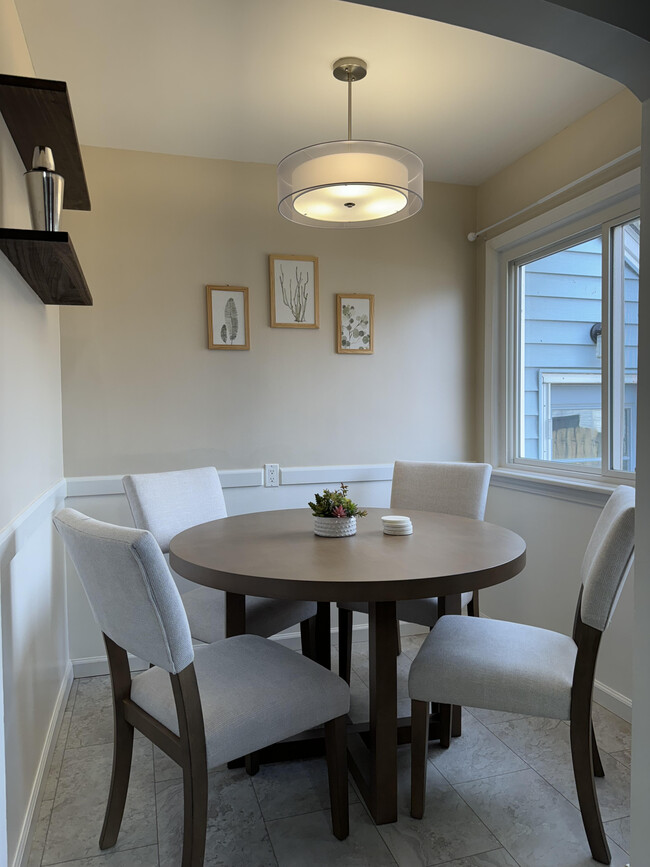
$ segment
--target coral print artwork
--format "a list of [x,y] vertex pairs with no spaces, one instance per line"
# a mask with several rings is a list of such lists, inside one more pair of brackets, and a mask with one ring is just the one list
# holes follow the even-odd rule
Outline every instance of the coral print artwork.
[[373,342],[374,322],[374,296],[359,294],[337,294],[336,299],[337,325],[337,352],[345,354],[372,354],[374,350]]
[[318,271],[318,258],[309,256],[271,255],[269,259],[271,327],[298,328],[319,328]]

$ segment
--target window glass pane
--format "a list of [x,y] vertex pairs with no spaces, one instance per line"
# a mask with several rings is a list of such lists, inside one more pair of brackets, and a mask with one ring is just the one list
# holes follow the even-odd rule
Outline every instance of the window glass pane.
[[610,391],[611,415],[611,469],[634,472],[636,467],[637,368],[638,330],[639,264],[640,219],[636,219],[614,228],[612,232],[612,250],[611,345],[610,349],[611,363]]
[[600,236],[535,260],[518,268],[521,311],[520,324],[520,395],[518,457],[558,462],[585,469],[600,468],[602,451],[601,348],[601,322],[602,244]]

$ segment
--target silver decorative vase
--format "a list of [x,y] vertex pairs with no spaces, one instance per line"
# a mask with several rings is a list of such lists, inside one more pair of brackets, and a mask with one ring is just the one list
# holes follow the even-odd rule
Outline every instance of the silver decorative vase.
[[24,173],[27,188],[31,219],[33,229],[44,231],[58,231],[60,215],[63,202],[64,178],[56,172],[52,151],[48,146],[35,146],[32,163],[32,169]]

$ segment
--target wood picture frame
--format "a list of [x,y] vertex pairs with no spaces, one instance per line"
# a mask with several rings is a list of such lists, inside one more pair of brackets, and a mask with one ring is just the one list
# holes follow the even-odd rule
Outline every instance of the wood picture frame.
[[318,258],[313,256],[293,255],[274,255],[269,256],[270,305],[271,328],[319,328],[319,287]]
[[219,350],[250,350],[248,287],[206,285],[207,299],[208,348]]
[[346,354],[374,354],[374,294],[342,293],[336,295],[337,349],[337,353]]

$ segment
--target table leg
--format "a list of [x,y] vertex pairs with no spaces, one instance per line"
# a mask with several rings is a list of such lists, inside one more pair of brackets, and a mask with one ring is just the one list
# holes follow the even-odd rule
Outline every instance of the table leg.
[[230,592],[226,592],[225,609],[225,634],[226,638],[232,637],[238,635],[245,634],[246,630],[246,625],[245,596],[241,594],[237,594]]
[[330,610],[331,606],[330,602],[317,602],[317,609],[315,631],[315,658],[318,663],[327,669],[331,669],[331,623]]
[[371,752],[369,789],[370,799],[369,808],[377,825],[397,821],[397,683],[395,650],[396,640],[396,606],[394,602],[369,602],[369,659],[370,677],[369,690],[370,712],[370,748]]
[[[462,611],[461,606],[461,598],[460,594],[455,594],[444,597],[440,597],[438,602],[439,608],[439,615],[442,616],[446,614],[452,615],[461,615]],[[461,719],[462,709],[458,706],[452,706],[451,717],[451,733],[453,737],[459,737],[462,733],[462,726]]]

